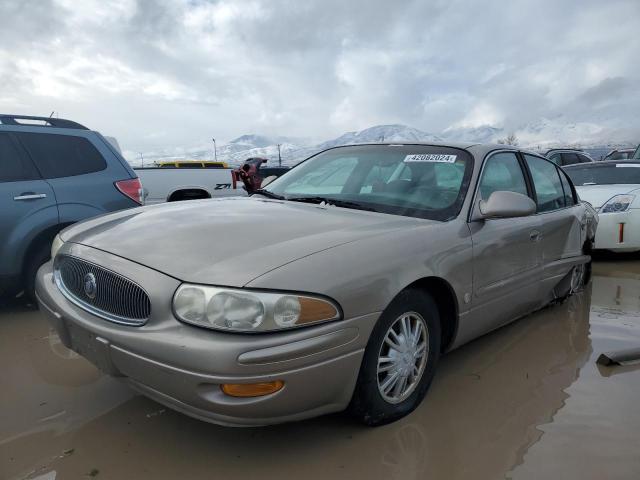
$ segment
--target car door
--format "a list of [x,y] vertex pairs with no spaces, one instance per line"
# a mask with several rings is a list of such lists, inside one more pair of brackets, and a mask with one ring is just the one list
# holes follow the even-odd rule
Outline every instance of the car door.
[[541,234],[541,250],[543,293],[549,293],[553,287],[571,269],[571,258],[582,254],[582,231],[583,227],[582,210],[576,201],[575,195],[565,174],[548,160],[524,153],[524,159],[531,177],[534,188],[538,214],[541,222],[540,230]]
[[[540,219],[536,214],[524,217],[497,219],[473,219],[470,223],[473,246],[473,286],[474,334],[480,334],[497,327],[535,308],[539,302],[538,287],[540,276],[539,242],[540,236]],[[485,159],[474,200],[474,211],[477,211],[479,201],[488,199],[493,191],[511,191],[532,197],[531,187],[528,185],[523,165],[514,151],[496,153]]]
[[51,187],[45,180],[41,179],[38,172],[32,163],[17,143],[11,133],[0,133],[0,275],[12,277],[21,275],[23,253],[27,246],[34,236],[48,228],[58,223],[58,214],[55,196]]

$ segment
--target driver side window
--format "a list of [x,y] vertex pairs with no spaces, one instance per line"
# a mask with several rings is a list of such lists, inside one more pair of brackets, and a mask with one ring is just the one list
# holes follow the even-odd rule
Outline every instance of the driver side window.
[[485,164],[479,186],[480,195],[483,200],[487,200],[494,191],[508,191],[528,195],[525,178],[517,157],[515,153],[507,152],[501,152],[490,157]]

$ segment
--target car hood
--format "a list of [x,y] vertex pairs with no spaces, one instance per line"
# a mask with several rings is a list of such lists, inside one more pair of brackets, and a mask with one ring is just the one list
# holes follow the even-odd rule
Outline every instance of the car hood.
[[251,197],[182,202],[145,207],[103,216],[76,225],[62,232],[63,240],[96,248],[130,260],[188,282],[233,286],[243,286],[264,273],[311,254],[360,239],[428,222],[420,219],[327,206],[280,201]]
[[640,190],[640,185],[630,184],[617,184],[613,185],[594,185],[576,186],[576,189],[580,198],[590,203],[594,208],[599,209],[610,199],[614,196],[620,194],[626,194],[630,193],[639,194],[636,190]]

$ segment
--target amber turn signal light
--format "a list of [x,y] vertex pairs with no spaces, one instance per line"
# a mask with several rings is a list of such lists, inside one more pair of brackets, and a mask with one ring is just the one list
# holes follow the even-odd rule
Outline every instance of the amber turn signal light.
[[274,393],[282,389],[284,385],[284,382],[280,380],[275,381],[250,384],[221,384],[221,390],[227,395],[235,397],[255,397],[267,395]]

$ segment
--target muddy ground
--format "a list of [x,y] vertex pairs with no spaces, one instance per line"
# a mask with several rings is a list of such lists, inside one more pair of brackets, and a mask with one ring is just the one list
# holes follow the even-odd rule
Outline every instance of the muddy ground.
[[225,428],[194,420],[131,392],[126,386],[98,372],[92,365],[63,347],[38,311],[18,300],[0,306],[0,479],[166,479],[293,478],[309,480],[317,478],[452,479],[546,478],[563,479],[640,479],[640,365],[612,368],[596,366],[595,360],[601,352],[640,346],[640,258],[608,257],[595,263],[592,286],[563,305],[551,307],[503,328],[445,356],[427,398],[415,412],[397,423],[373,429],[362,427],[341,414],[281,426],[244,429]]

